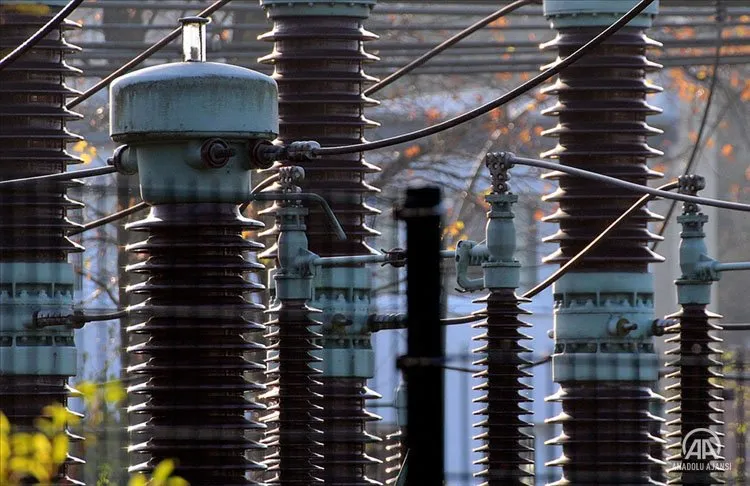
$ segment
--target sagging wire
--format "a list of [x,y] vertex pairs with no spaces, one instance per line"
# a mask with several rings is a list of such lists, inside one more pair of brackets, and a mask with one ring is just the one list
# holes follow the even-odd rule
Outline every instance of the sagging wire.
[[388,86],[410,72],[424,64],[431,59],[477,31],[485,27],[495,21],[513,12],[523,6],[535,3],[540,3],[540,0],[516,0],[475,23],[426,52],[406,65],[398,69],[364,91],[364,96],[369,96]]
[[[708,89],[708,93],[696,140],[689,159],[683,172],[683,176],[692,173],[694,166],[698,160],[698,154],[707,124],[719,76],[719,69],[723,44],[723,40],[724,22],[725,18],[723,11],[722,0],[718,0],[716,18],[717,24],[716,28],[717,32],[716,38],[715,55],[713,65],[712,78]],[[663,237],[675,211],[677,206],[677,200],[672,200],[666,213],[664,222],[657,232],[658,236]],[[662,240],[655,240],[650,250],[655,252]]]
[[[551,275],[531,289],[523,294],[523,298],[531,298],[537,295],[549,287],[569,271],[585,257],[588,253],[592,251],[607,238],[607,237],[633,214],[652,200],[657,197],[648,193],[639,199],[605,229],[599,235],[567,262],[558,269]],[[679,187],[679,181],[673,181],[657,188],[666,191],[673,190]]]
[[99,176],[117,172],[117,168],[110,166],[87,169],[52,174],[25,178],[0,181],[0,186],[10,186],[41,183],[48,182],[66,181],[78,178]]
[[125,209],[99,219],[87,223],[80,227],[68,232],[68,235],[77,235],[89,230],[102,226],[128,216],[148,207],[149,205],[142,201],[134,205]]
[[508,162],[512,164],[526,165],[565,173],[571,175],[595,180],[606,184],[610,184],[642,194],[650,194],[657,197],[662,197],[667,199],[699,204],[725,209],[750,212],[750,205],[741,203],[668,192],[663,190],[630,182],[598,173],[556,163],[530,158],[520,157],[508,152],[499,152],[496,156],[507,157]]
[[[403,357],[397,361],[397,367],[401,368],[413,366],[436,366],[445,370],[472,373],[479,373],[483,371],[482,369],[450,365],[445,363],[445,359],[429,359],[425,358],[417,359],[407,359]],[[526,364],[519,365],[519,369],[528,369],[545,364],[552,360],[552,355],[547,355],[540,359]]]
[[32,48],[62,23],[84,0],[72,0],[35,33],[20,45],[0,60],[0,71],[1,71],[12,64]]
[[599,45],[616,33],[629,22],[649,6],[655,0],[641,0],[639,3],[618,20],[569,56],[555,64],[541,73],[505,94],[475,109],[440,123],[412,132],[376,141],[346,146],[317,148],[311,152],[315,155],[340,155],[379,149],[412,141],[436,134],[455,127],[487,113],[499,107],[504,105],[540,85],[583,57],[591,50]]
[[[66,108],[70,109],[87,100],[106,87],[115,79],[139,65],[146,60],[152,55],[157,52],[177,38],[182,33],[182,25],[172,31],[153,45],[131,60],[104,78],[80,95],[67,103]],[[230,2],[232,0],[218,0],[196,15],[199,17],[207,17],[209,16]]]
[[[257,194],[269,187],[281,179],[278,173],[270,176],[259,183],[255,187],[251,189],[251,195]],[[240,212],[244,212],[252,201],[248,201],[243,204],[239,207]]]

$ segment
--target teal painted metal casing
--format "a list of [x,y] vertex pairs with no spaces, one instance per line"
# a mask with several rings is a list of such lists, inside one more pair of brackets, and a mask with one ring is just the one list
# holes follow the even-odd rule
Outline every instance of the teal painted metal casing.
[[[553,29],[557,29],[573,27],[607,27],[616,21],[637,4],[639,0],[544,0],[543,5],[544,14],[550,21]],[[652,24],[653,19],[658,13],[660,1],[656,0],[640,14],[627,24],[631,27],[649,28]]]
[[[258,140],[273,140],[278,132],[278,91],[275,81],[267,76],[241,67],[207,62],[183,62],[141,69],[117,79],[110,88],[110,134],[114,141],[127,144],[123,158],[139,173],[143,200],[149,204],[188,202],[246,202],[250,194],[250,146]],[[234,153],[222,167],[206,167],[201,158],[201,149],[206,140],[221,138]]]
[[490,205],[486,227],[486,245],[489,259],[481,264],[484,271],[484,287],[488,289],[517,288],[520,282],[520,270],[521,264],[515,258],[517,244],[512,205],[518,201],[518,196],[510,193],[502,194],[492,194],[486,195],[485,199]]
[[653,341],[652,324],[654,320],[654,295],[653,276],[649,273],[629,273],[623,272],[597,273],[571,272],[562,277],[553,287],[555,314],[554,330],[555,346],[553,358],[553,379],[558,382],[571,381],[656,381],[658,377],[658,361]]
[[[656,381],[658,377],[658,361],[653,342],[652,325],[654,318],[654,290],[653,277],[650,273],[618,272],[593,273],[572,271],[563,276],[553,287],[555,306],[555,353],[553,357],[553,377],[556,382],[575,381]],[[544,15],[550,20],[553,29],[590,28],[604,29],[620,18],[637,4],[639,0],[543,0]],[[628,24],[629,27],[649,28],[659,9],[659,2],[656,0]]]
[[313,278],[312,267],[309,263],[312,255],[307,249],[308,245],[304,218],[309,211],[303,207],[278,207],[277,212],[277,217],[279,232],[277,247],[277,256],[280,266],[269,275],[274,283],[275,299],[280,300],[310,300],[312,296],[312,282]]
[[713,281],[718,280],[713,278],[705,272],[699,271],[702,265],[712,261],[708,256],[708,250],[703,229],[704,224],[708,221],[708,216],[702,213],[691,213],[678,216],[677,220],[682,226],[679,254],[680,258],[681,277],[675,281],[678,297],[678,304],[683,305],[693,304],[704,305],[710,304],[711,288]]
[[360,18],[367,18],[376,4],[378,0],[260,0],[260,4],[266,11],[269,18],[311,16],[351,17]]
[[73,305],[74,277],[72,266],[66,263],[14,263],[0,263],[0,374],[21,375],[49,375],[68,376],[75,375],[77,371],[77,358],[73,330],[55,327],[39,329],[31,328],[34,313],[38,311],[60,314],[71,314]]
[[322,358],[322,362],[316,364],[325,376],[372,378],[374,374],[375,355],[372,348],[370,334],[367,329],[367,322],[371,309],[372,278],[370,268],[361,267],[322,267],[317,269],[313,285],[313,297],[311,306],[324,312],[319,317],[324,324],[322,331],[324,349],[314,352]]

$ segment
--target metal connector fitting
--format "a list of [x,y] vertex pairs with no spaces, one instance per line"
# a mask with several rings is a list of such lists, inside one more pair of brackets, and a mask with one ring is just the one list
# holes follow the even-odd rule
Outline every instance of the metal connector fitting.
[[108,165],[113,166],[119,174],[126,175],[135,175],[138,171],[137,161],[131,148],[127,145],[119,145],[114,151],[112,157],[108,158],[107,161]]
[[269,140],[258,140],[257,142],[251,145],[249,150],[251,169],[268,169],[272,167],[274,162],[283,158],[279,155],[284,151],[284,146],[274,145]]
[[204,142],[200,149],[201,160],[206,167],[211,168],[220,168],[225,166],[234,155],[236,155],[236,150],[230,147],[227,142],[219,138],[213,138]]
[[669,328],[679,323],[677,320],[670,318],[661,318],[653,320],[651,327],[651,334],[658,337],[666,334],[670,332]]
[[293,142],[287,146],[279,145],[274,145],[270,142],[266,140],[262,140],[251,147],[250,152],[253,168],[264,169],[270,168],[274,162],[281,161],[303,162],[311,160],[316,158],[315,151],[321,148],[320,143],[313,141],[301,141]]
[[383,266],[390,265],[396,268],[400,268],[406,266],[406,250],[401,248],[395,248],[389,251],[382,249],[381,248],[381,252],[385,255],[385,261],[380,265]]
[[611,335],[618,336],[625,336],[638,328],[637,324],[628,320],[628,319],[620,317],[615,317],[611,319],[608,325],[608,331]]
[[286,147],[286,159],[290,161],[300,162],[314,159],[317,157],[315,151],[321,148],[320,143],[313,141],[296,141],[298,142],[293,142]]

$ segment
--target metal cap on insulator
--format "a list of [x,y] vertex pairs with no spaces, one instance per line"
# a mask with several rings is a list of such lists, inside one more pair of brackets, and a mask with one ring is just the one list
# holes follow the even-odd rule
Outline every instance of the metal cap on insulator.
[[317,16],[350,17],[354,17],[367,18],[377,2],[377,0],[260,0],[260,4],[264,8],[271,19],[281,17]]
[[278,133],[278,87],[271,77],[242,67],[206,61],[206,26],[208,19],[200,17],[182,18],[184,62],[150,67],[133,72],[114,81],[110,89],[110,134],[112,139],[128,146],[128,162],[139,173],[142,199],[149,204],[210,202],[215,203],[244,203],[250,199],[250,172],[257,167],[252,155],[257,142],[274,140]]
[[[543,13],[550,21],[552,28],[556,29],[572,27],[607,27],[619,19],[637,4],[639,0],[543,0]],[[648,28],[652,25],[653,19],[659,10],[659,0],[654,0],[643,12],[628,23],[628,27]]]

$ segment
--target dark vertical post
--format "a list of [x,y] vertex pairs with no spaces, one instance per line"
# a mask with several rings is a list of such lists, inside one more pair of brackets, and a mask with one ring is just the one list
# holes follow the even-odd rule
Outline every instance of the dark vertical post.
[[423,485],[438,486],[444,483],[444,434],[443,413],[444,378],[442,366],[438,366],[444,355],[444,332],[440,324],[441,310],[440,296],[441,292],[440,253],[441,245],[441,190],[436,186],[408,189],[405,203],[398,215],[406,221],[407,259],[407,297],[408,319],[407,359],[403,361],[407,384],[407,420],[408,426],[406,444],[408,452],[407,485],[412,486]]

